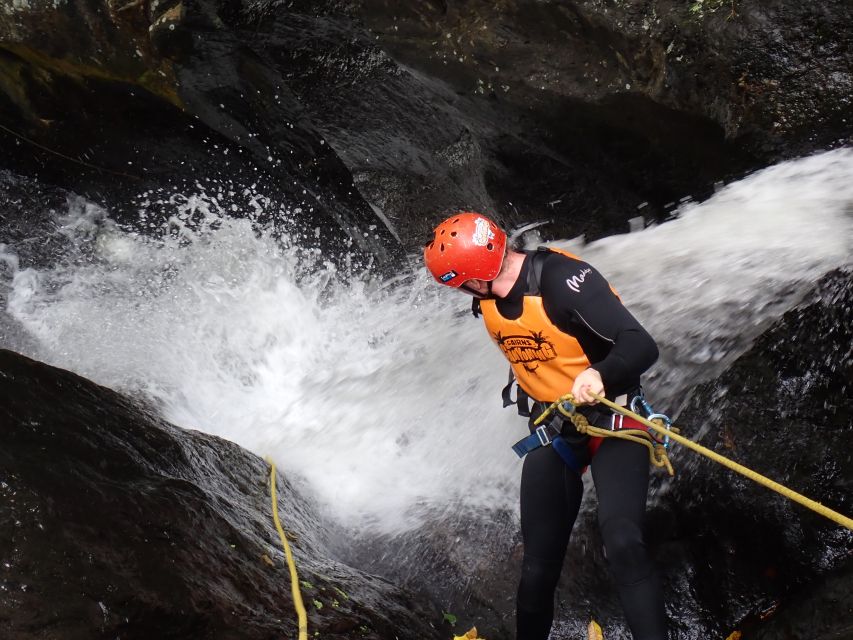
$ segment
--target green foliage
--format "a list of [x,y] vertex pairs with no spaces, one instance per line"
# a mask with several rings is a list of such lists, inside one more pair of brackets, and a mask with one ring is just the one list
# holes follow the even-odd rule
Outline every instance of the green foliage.
[[443,620],[447,622],[452,626],[454,626],[455,625],[457,621],[457,617],[453,614],[448,612],[443,612]]
[[729,6],[733,15],[735,12],[735,0],[692,0],[689,6],[688,10],[691,15],[701,18],[722,8]]

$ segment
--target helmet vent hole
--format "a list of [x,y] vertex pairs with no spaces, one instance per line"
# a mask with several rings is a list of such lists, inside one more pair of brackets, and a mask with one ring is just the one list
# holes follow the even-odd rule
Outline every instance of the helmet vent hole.
[[455,237],[457,236],[457,232],[455,231],[454,231],[450,233],[451,237]]
[[492,243],[488,243],[486,247],[488,249],[486,250],[492,251],[494,247]]
[[457,219],[454,219],[452,224],[455,224],[459,222],[460,218],[455,218]]
[[444,235],[445,234],[445,230],[443,228],[440,233],[440,235]]
[[440,246],[440,251],[443,252],[444,252],[445,248],[443,243],[441,243]]

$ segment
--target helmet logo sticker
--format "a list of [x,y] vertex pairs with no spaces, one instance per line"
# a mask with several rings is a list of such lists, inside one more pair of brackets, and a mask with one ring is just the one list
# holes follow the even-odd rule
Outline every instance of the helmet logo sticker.
[[511,364],[522,363],[527,370],[533,373],[538,366],[528,366],[528,363],[543,362],[554,359],[557,355],[553,344],[540,332],[532,332],[528,335],[514,335],[504,336],[499,331],[493,336],[499,347]]
[[454,278],[458,275],[455,271],[451,270],[441,275],[439,279],[440,279],[442,283],[446,283]]
[[495,239],[495,234],[490,228],[489,222],[482,218],[477,218],[475,221],[475,229],[472,235],[472,243],[477,246],[486,246],[490,240]]

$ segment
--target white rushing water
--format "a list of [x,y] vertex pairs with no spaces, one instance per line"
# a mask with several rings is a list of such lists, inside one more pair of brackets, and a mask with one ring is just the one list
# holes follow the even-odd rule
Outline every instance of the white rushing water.
[[[468,298],[434,284],[415,260],[413,271],[392,282],[344,281],[329,263],[253,230],[251,221],[221,217],[211,196],[198,195],[151,202],[142,214],[152,220],[171,215],[171,233],[156,240],[117,227],[104,211],[80,199],[71,200],[59,223],[69,248],[50,268],[33,269],[20,264],[15,245],[0,245],[0,262],[8,279],[7,313],[19,323],[25,338],[3,345],[81,374],[106,386],[156,399],[169,421],[229,438],[259,454],[271,456],[343,524],[394,532],[418,525],[425,514],[445,509],[514,508],[520,463],[508,447],[526,432],[523,421],[500,405],[499,392],[506,379],[506,364],[467,309]],[[853,245],[853,150],[838,150],[772,167],[726,187],[707,202],[683,206],[677,219],[643,231],[609,238],[575,249],[604,273],[662,345],[665,359],[655,370],[660,391],[706,377],[748,345],[764,324],[792,305],[823,272],[849,262]],[[295,276],[308,270],[314,274],[302,281]]]

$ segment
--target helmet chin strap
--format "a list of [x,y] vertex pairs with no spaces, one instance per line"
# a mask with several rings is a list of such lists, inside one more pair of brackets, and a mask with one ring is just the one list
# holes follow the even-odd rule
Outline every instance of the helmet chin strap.
[[476,298],[480,299],[484,299],[484,296],[475,290],[463,283],[458,288],[462,290]]
[[478,299],[490,299],[495,297],[492,291],[492,281],[487,281],[487,293],[488,294],[484,295],[463,283],[458,287]]

